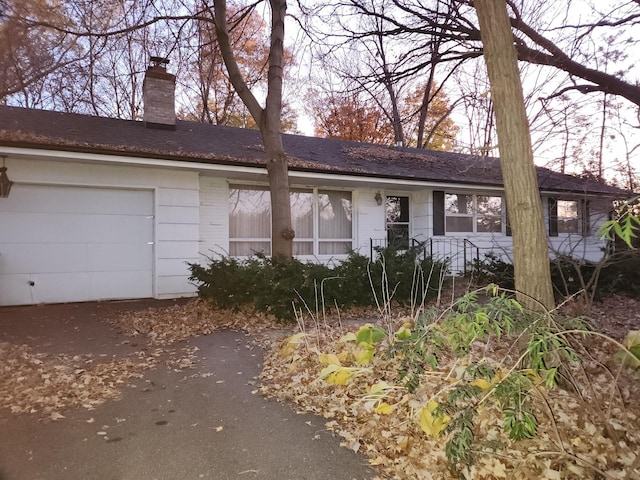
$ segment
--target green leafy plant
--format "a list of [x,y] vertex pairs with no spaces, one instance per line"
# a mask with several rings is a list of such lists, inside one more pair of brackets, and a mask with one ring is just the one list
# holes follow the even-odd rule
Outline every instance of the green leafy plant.
[[[452,472],[457,474],[474,462],[476,419],[478,409],[483,405],[489,403],[499,408],[503,415],[502,428],[511,440],[516,441],[534,437],[538,430],[538,422],[533,410],[539,387],[555,388],[559,372],[565,364],[576,361],[577,356],[567,337],[563,333],[563,327],[550,316],[539,315],[534,317],[506,292],[495,285],[490,285],[484,289],[468,293],[438,317],[434,312],[417,320],[411,336],[396,340],[389,350],[389,354],[400,360],[399,378],[405,381],[405,386],[410,392],[417,391],[426,368],[436,368],[438,355],[453,354],[461,360],[459,365],[466,365],[453,385],[445,388],[439,395],[440,403],[433,402],[426,412],[421,411],[420,424],[425,433],[433,435],[440,432],[446,420],[447,441],[444,449]],[[486,345],[493,340],[498,341],[508,337],[513,344],[513,353],[510,365],[490,361],[473,353],[473,344],[479,341]]]

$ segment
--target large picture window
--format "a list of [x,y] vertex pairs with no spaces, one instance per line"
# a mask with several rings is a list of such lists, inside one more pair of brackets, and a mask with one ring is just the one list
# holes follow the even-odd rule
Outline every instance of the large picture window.
[[[351,192],[313,189],[292,189],[290,194],[291,204],[292,226],[296,235],[293,242],[293,252],[294,256],[331,255],[347,254],[353,246],[352,229],[352,205]],[[229,255],[234,256],[248,256],[258,252],[271,255],[271,209],[269,189],[258,187],[231,186],[229,194],[229,214],[230,242]]]
[[444,198],[445,214],[445,231],[453,233],[501,233],[503,222],[503,206],[502,197],[498,196],[469,194],[446,193]]

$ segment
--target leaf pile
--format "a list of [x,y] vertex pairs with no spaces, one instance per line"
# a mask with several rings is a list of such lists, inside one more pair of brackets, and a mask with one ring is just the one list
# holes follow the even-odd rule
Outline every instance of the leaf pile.
[[[362,347],[346,341],[355,334],[335,327],[321,328],[292,336],[271,350],[264,362],[262,393],[284,401],[292,401],[303,411],[318,414],[330,419],[325,426],[341,436],[345,447],[368,454],[371,463],[380,467],[390,479],[453,479],[445,454],[447,415],[436,415],[441,393],[461,382],[466,366],[453,356],[440,356],[437,368],[422,372],[419,387],[410,393],[398,372],[402,369],[399,358],[386,354],[394,339],[381,343],[367,365],[359,365],[357,359]],[[603,372],[602,365],[611,360],[610,348],[597,338],[588,341],[591,361],[583,371],[574,373],[588,381],[587,389],[556,388],[548,390],[542,386],[537,387],[537,403],[534,412],[538,422],[537,435],[518,441],[511,440],[503,429],[504,413],[495,403],[487,402],[478,408],[473,434],[476,440],[473,447],[474,463],[461,472],[466,479],[532,478],[571,479],[595,478],[614,479],[640,479],[640,407],[637,400],[640,396],[636,371],[619,377],[619,388],[612,393],[612,375]],[[504,342],[486,342],[474,341],[472,355],[498,365],[509,353]],[[394,328],[408,320],[402,318]],[[475,385],[485,388],[480,380]],[[402,326],[395,335],[402,334]]]
[[107,400],[118,397],[122,386],[131,378],[140,378],[143,371],[156,365],[162,352],[158,351],[148,354],[142,351],[134,353],[132,358],[115,359],[105,362],[91,355],[52,355],[34,352],[32,348],[25,345],[15,345],[8,343],[0,343],[0,409],[9,409],[11,413],[34,413],[54,419],[63,418],[59,412],[67,408],[80,407],[91,409]]
[[128,312],[122,314],[110,322],[128,336],[145,336],[155,345],[170,345],[174,343],[191,337],[209,334],[216,330],[227,329],[243,331],[256,334],[266,330],[276,328],[274,320],[267,315],[246,311],[237,311],[214,309],[207,301],[195,299],[184,304],[160,308],[150,308],[144,311]]

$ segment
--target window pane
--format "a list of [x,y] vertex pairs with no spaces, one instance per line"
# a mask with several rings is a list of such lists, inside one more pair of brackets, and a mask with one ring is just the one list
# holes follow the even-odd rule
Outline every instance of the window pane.
[[291,206],[292,226],[296,236],[296,238],[313,238],[313,193],[309,192],[292,191],[290,194]]
[[250,256],[258,252],[264,253],[266,255],[271,255],[270,246],[270,242],[268,241],[263,242],[259,241],[230,241],[229,252],[229,256]]
[[338,241],[334,242],[328,242],[324,241],[319,243],[319,255],[336,255],[347,254],[352,248],[352,242],[342,242]]
[[293,256],[308,255],[313,255],[313,242],[297,242],[293,241]]
[[387,236],[388,246],[403,249],[409,249],[409,225],[399,224],[391,224],[387,226]]
[[460,216],[446,216],[446,232],[473,232],[473,218],[470,216],[466,217]]
[[473,195],[453,194],[445,194],[445,210],[447,214],[473,214]]
[[558,224],[558,233],[572,234],[573,233],[579,233],[578,204],[577,201],[557,200]]
[[483,216],[485,217],[478,217],[477,222],[477,232],[481,233],[486,232],[502,232],[502,222],[501,217]]
[[229,196],[229,230],[230,238],[262,238],[266,239],[270,238],[270,198],[268,190],[252,190],[236,188],[231,188]]
[[477,195],[477,202],[478,214],[482,215],[486,215],[501,216],[502,212],[502,198],[498,196],[491,196]]
[[575,233],[579,233],[579,224],[578,219],[566,219],[558,218],[558,233],[564,233],[568,234]]
[[344,239],[352,239],[352,209],[351,192],[333,191],[318,191],[319,238]]
[[578,201],[557,200],[557,211],[558,217],[567,218],[578,218]]
[[393,196],[388,196],[386,200],[386,223],[409,222],[409,197]]

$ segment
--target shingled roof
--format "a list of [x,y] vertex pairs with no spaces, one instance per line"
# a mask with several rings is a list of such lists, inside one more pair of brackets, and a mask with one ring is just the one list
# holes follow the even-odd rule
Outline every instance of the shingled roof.
[[[265,162],[261,139],[258,131],[196,122],[178,121],[175,130],[147,129],[142,122],[14,107],[0,106],[0,145],[81,152],[125,155],[190,162],[244,166],[264,166]],[[331,139],[316,138],[298,135],[284,135],[283,140],[291,170],[353,175],[381,178],[487,186],[502,186],[499,159],[455,153],[381,146]],[[557,173],[545,168],[537,167],[539,186],[542,191],[596,194],[610,196],[628,196],[626,191],[594,180]]]

